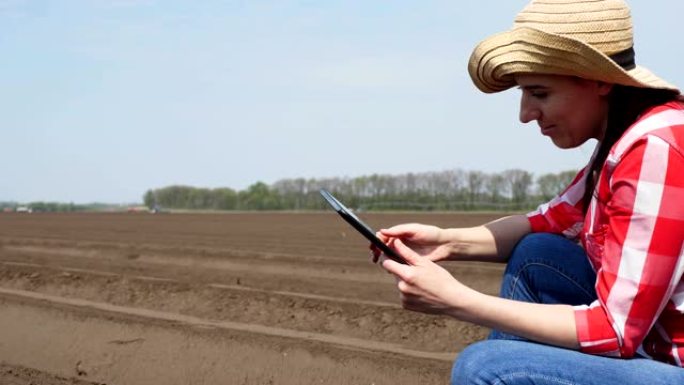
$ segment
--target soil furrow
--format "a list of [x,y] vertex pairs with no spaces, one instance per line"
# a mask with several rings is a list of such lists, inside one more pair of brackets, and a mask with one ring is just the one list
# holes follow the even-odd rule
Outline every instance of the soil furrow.
[[34,373],[50,373],[54,382],[23,382],[50,385],[65,385],[64,379],[72,378],[74,384],[85,385],[90,383],[140,385],[230,384],[243,385],[270,384],[291,385],[331,383],[342,385],[363,384],[440,384],[448,375],[450,364],[448,356],[417,356],[406,350],[393,351],[391,345],[373,345],[364,341],[319,339],[315,334],[282,332],[276,329],[226,322],[213,322],[191,317],[142,309],[134,309],[27,292],[0,290],[0,341],[0,355],[8,366],[31,368]]
[[216,320],[249,323],[306,332],[312,332],[398,344],[415,349],[438,352],[450,352],[462,349],[465,344],[484,337],[486,330],[451,319],[404,311],[395,304],[364,301],[356,301],[350,298],[336,298],[295,293],[266,291],[237,285],[222,285],[209,282],[187,283],[153,277],[121,276],[106,272],[92,272],[81,269],[50,268],[22,263],[4,263],[0,268],[0,287],[23,290],[143,309],[149,309]]

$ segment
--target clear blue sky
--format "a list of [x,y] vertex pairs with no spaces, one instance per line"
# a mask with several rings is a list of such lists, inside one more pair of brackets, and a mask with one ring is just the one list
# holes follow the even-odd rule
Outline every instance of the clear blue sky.
[[[472,48],[483,38],[507,28],[527,0],[374,1],[338,0],[219,1],[91,0],[76,1],[0,0],[0,201],[139,202],[145,190],[175,184],[242,189],[258,181],[271,183],[283,178],[309,178],[464,169],[494,172],[520,167],[536,174],[579,168],[591,154],[591,146],[565,151],[556,149],[534,124],[525,126],[517,121],[518,90],[488,96],[477,91],[467,75],[466,64]],[[631,1],[635,25],[637,61],[672,83],[683,86],[681,31],[682,0],[638,1]]]

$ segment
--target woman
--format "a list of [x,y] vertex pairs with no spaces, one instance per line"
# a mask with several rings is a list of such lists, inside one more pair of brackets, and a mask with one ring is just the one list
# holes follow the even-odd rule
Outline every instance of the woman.
[[[560,148],[574,148],[595,137],[599,143],[589,163],[562,194],[528,215],[515,215],[475,228],[444,229],[420,224],[403,224],[381,231],[377,234],[409,262],[406,266],[384,258],[381,265],[396,277],[404,308],[416,311],[443,314],[492,328],[490,339],[473,344],[459,355],[452,373],[452,384],[664,384],[684,384],[684,202],[684,105],[679,90],[635,63],[630,10],[622,0],[534,0],[517,16],[513,30],[489,37],[474,49],[468,68],[475,85],[484,92],[497,92],[516,86],[521,90],[520,120],[525,123],[536,121],[544,135]],[[507,261],[500,297],[487,296],[463,285],[435,262],[449,260]]]

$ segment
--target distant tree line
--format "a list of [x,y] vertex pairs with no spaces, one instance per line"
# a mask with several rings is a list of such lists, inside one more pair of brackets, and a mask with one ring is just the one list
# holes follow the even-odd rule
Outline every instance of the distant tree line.
[[31,212],[74,212],[97,211],[101,211],[113,207],[111,205],[95,203],[91,204],[78,204],[70,203],[52,202],[37,201],[28,203],[6,202],[0,202],[0,211],[8,210],[15,211],[25,209],[30,209]]
[[536,178],[529,172],[517,168],[497,173],[488,173],[456,169],[439,172],[409,173],[396,175],[376,174],[351,178],[335,178],[309,179],[301,178],[280,180],[271,185],[259,181],[242,191],[225,188],[210,189],[176,185],[146,191],[143,204],[151,208],[201,210],[317,210],[324,209],[326,204],[317,192],[322,188],[328,189],[349,206],[358,210],[423,210],[427,211],[444,210],[497,210],[506,211],[531,209],[560,193],[571,181],[577,171],[544,174]]

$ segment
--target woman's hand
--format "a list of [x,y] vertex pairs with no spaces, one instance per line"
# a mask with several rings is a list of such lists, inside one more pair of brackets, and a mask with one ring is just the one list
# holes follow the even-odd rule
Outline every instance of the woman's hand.
[[401,294],[402,305],[406,309],[414,311],[432,314],[452,314],[464,300],[466,295],[472,294],[473,291],[459,282],[446,270],[408,247],[399,238],[393,238],[389,245],[407,261],[409,265],[404,265],[383,257],[382,267],[390,273],[394,275],[397,280],[397,286]]
[[[415,253],[432,261],[438,261],[445,260],[451,253],[449,241],[445,234],[445,230],[435,226],[412,223],[413,224],[403,224],[392,227],[388,229],[383,229],[375,234],[385,243],[389,245],[396,239],[401,239],[403,243],[411,248]],[[382,252],[374,246],[371,246],[373,261],[376,263]]]
[[382,267],[395,276],[403,307],[408,310],[431,314],[447,315],[458,319],[544,343],[574,349],[579,347],[576,332],[574,309],[571,305],[529,303],[511,300],[483,294],[464,285],[457,280],[447,271],[435,263],[415,253],[398,239],[394,239],[390,246],[407,261],[408,265],[401,264],[386,258],[382,259]]
[[[399,239],[418,254],[434,262],[449,260],[465,260],[476,261],[505,262],[516,243],[531,230],[529,221],[525,215],[513,215],[496,220],[480,226],[465,228],[454,228],[444,229],[434,226],[418,224],[404,224],[381,230],[377,235],[385,244],[390,244],[393,239]],[[373,263],[377,262],[382,252],[371,245]]]

